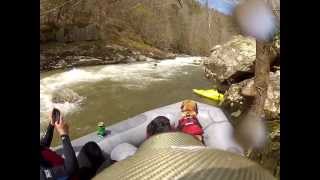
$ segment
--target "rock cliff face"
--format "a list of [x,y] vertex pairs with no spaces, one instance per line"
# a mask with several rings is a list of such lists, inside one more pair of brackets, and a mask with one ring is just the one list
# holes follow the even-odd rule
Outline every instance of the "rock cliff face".
[[238,30],[232,17],[225,16],[213,10],[208,10],[195,0],[184,0],[181,7],[178,0],[164,0],[160,1],[154,0],[107,0],[103,1],[93,0],[42,0],[40,4],[41,13],[40,18],[41,25],[40,30],[40,38],[41,42],[55,41],[62,42],[71,42],[87,40],[96,40],[100,39],[107,40],[115,40],[123,38],[127,38],[138,41],[140,40],[161,49],[171,49],[189,52],[189,53],[201,53],[208,52],[209,48],[230,39],[232,35],[238,34]]
[[[237,125],[238,121],[251,104],[254,96],[254,66],[256,55],[256,47],[255,40],[247,37],[240,36],[236,36],[231,40],[224,44],[216,46],[211,50],[211,56],[205,59],[204,63],[206,76],[211,79],[217,82],[225,83],[227,87],[225,93],[225,99],[221,105],[230,114],[235,126]],[[271,53],[272,52],[278,55],[275,61],[271,62],[271,71],[269,77],[269,85],[267,91],[267,97],[264,106],[265,118],[268,132],[267,143],[263,149],[259,151],[254,151],[247,154],[249,158],[257,162],[270,171],[279,179],[280,167],[280,62],[280,38],[279,33],[275,38]]]
[[[62,59],[66,53],[67,48],[69,55],[77,56],[81,51],[81,57],[88,53],[92,57],[100,59],[101,52],[108,52],[108,48],[103,48],[109,45],[119,45],[134,51],[140,52],[142,55],[157,59],[161,59],[168,58],[168,52],[189,54],[192,55],[208,55],[210,47],[222,43],[226,41],[239,32],[232,17],[225,16],[213,10],[209,11],[195,0],[184,0],[182,4],[175,0],[107,0],[103,1],[93,0],[40,0],[40,36],[41,52],[43,64],[53,63]],[[106,58],[114,60],[114,55],[110,55]],[[42,68],[47,70],[47,66]]]

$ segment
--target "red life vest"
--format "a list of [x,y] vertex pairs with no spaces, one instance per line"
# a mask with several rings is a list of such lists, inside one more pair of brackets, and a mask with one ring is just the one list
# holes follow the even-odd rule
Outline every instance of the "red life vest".
[[185,133],[192,135],[203,135],[203,133],[204,133],[201,125],[196,117],[197,116],[185,116],[179,120],[179,122],[178,129]]
[[64,159],[59,155],[57,153],[46,147],[44,147],[41,152],[41,154],[44,159],[45,160],[49,162],[53,167],[55,166],[59,166],[64,165]]

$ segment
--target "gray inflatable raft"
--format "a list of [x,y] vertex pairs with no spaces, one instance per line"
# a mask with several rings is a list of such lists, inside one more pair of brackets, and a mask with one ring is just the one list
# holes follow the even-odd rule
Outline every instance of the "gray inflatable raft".
[[[154,118],[161,115],[169,118],[172,126],[176,127],[181,116],[180,108],[182,101],[177,103],[173,104],[148,111],[113,125],[105,128],[111,133],[103,138],[100,137],[94,132],[74,140],[71,142],[77,155],[78,154],[82,146],[89,141],[94,141],[99,144],[99,145],[104,152],[110,154],[114,147],[122,143],[128,143],[136,146],[137,148],[146,138],[146,127]],[[237,144],[234,138],[234,130],[231,124],[223,112],[220,108],[197,102],[198,104],[198,118],[204,130],[204,140],[207,147],[224,150],[242,155],[243,155],[243,150],[239,144]],[[58,153],[62,153],[62,147],[58,145],[55,149]]]

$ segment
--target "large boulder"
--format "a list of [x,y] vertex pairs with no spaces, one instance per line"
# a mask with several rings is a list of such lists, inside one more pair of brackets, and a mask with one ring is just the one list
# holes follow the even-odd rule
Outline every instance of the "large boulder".
[[[246,107],[246,104],[250,104],[250,103],[253,98],[255,94],[254,87],[254,78],[250,78],[243,81],[239,83],[231,85],[229,89],[225,92],[225,99],[222,105],[227,109],[232,112],[243,112]],[[280,70],[274,72],[270,72],[270,79],[268,88],[267,93],[267,97],[265,101],[264,110],[267,120],[279,119],[280,113]],[[232,113],[235,114],[240,114],[238,113]]]
[[239,35],[233,38],[232,40],[222,45],[218,45],[211,49],[211,56],[205,59],[204,63],[206,75],[209,78],[215,80],[219,82],[224,82],[228,80],[230,82],[234,82],[242,76],[246,76],[250,73],[253,77],[254,67],[254,63],[256,56],[256,42],[254,38],[246,37]]
[[84,99],[83,98],[75,92],[70,89],[66,88],[67,89],[62,89],[57,91],[53,93],[52,98],[52,102],[55,103],[74,103],[79,102]]

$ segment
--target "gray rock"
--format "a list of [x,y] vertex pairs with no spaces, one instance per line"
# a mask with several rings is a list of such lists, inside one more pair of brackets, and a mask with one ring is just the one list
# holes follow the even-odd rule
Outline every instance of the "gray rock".
[[176,54],[172,53],[167,53],[166,58],[169,59],[173,59],[177,57]]
[[69,89],[61,89],[63,90],[59,90],[54,93],[53,92],[52,98],[52,102],[55,103],[64,103],[68,102],[69,103],[73,103],[81,101],[83,98],[73,91]]
[[201,64],[203,60],[201,59],[197,59],[193,60],[192,64],[196,65],[200,65]]
[[132,57],[127,57],[126,60],[127,58],[127,62],[132,63],[136,61],[137,60]]
[[138,55],[137,57],[137,61],[147,61],[147,57],[143,55]]
[[61,60],[54,66],[57,68],[62,68],[66,66],[67,64],[65,60]]
[[103,64],[103,60],[101,59],[96,58],[92,57],[84,57],[86,56],[82,57],[76,61],[73,62],[73,65],[76,66],[81,66],[96,65]]
[[128,50],[128,48],[115,44],[109,44],[105,46],[108,50],[109,49],[119,51],[124,51]]
[[270,75],[270,84],[268,87],[267,93],[267,97],[265,103],[265,108],[264,106],[265,111],[269,117],[273,119],[276,118],[281,118],[279,117],[280,113],[280,70],[279,70],[274,73],[271,72]]
[[254,63],[256,56],[256,44],[255,39],[239,35],[236,36],[230,41],[222,45],[218,45],[211,49],[211,56],[204,59],[204,64],[205,68],[206,76],[218,81],[223,82],[234,76],[238,73],[240,74],[244,72],[253,72],[254,68]]
[[[239,83],[231,85],[224,95],[225,99],[223,103],[224,107],[230,108],[231,112],[235,111],[239,109],[244,110],[246,102],[248,96],[250,97],[254,96],[254,80],[255,79],[251,78],[243,81]],[[267,93],[267,97],[265,101],[264,109],[266,116],[267,119],[279,119],[280,113],[280,70],[279,70],[275,72],[270,72],[270,79],[268,88]]]
[[254,80],[252,78],[250,81],[245,84],[245,85],[241,90],[241,95],[245,96],[249,96],[251,97],[255,96],[254,84]]
[[121,61],[125,60],[126,59],[123,55],[119,54],[117,54],[116,57],[116,61],[120,62]]
[[[236,84],[231,85],[227,91],[225,92],[224,97],[223,105],[228,107],[231,108],[231,111],[237,111],[239,106],[241,106],[245,100],[245,97],[240,93],[242,88],[247,84],[249,80],[245,80],[241,82]],[[242,111],[242,108],[241,109]]]

